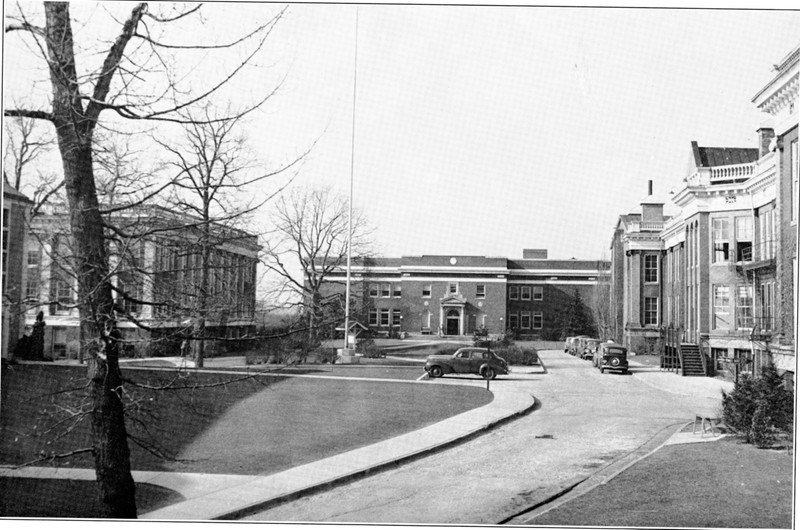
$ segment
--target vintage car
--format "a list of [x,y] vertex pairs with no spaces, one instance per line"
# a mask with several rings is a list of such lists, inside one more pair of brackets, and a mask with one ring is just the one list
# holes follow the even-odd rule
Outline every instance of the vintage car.
[[496,375],[504,375],[510,372],[506,361],[487,348],[466,347],[461,348],[451,355],[432,355],[427,358],[424,368],[431,378],[437,378],[447,374],[477,374],[488,380],[494,379]]
[[619,371],[624,374],[628,372],[627,349],[621,345],[611,342],[601,343],[594,354],[593,361],[594,366],[598,368],[603,374],[605,370],[610,370]]
[[582,339],[581,344],[581,351],[580,355],[581,359],[585,360],[589,359],[593,359],[594,353],[601,343],[601,339],[591,338],[586,339]]
[[569,354],[572,343],[572,341],[574,337],[566,337],[564,345],[564,352]]
[[579,336],[571,337],[568,340],[568,353],[574,356],[579,355],[581,350],[581,341],[590,337],[583,335]]

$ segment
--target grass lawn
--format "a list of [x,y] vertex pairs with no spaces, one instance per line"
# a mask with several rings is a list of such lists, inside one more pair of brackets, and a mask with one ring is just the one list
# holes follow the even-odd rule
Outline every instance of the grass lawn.
[[530,521],[534,525],[658,527],[792,528],[792,477],[793,457],[785,450],[767,450],[743,443],[731,436],[715,442],[666,446],[622,473],[607,483]]
[[[434,423],[489,402],[492,395],[481,388],[409,383],[308,378],[260,377],[220,384],[241,376],[184,371],[180,377],[173,371],[127,370],[124,374],[140,384],[163,385],[175,381],[174,389],[154,391],[126,385],[130,408],[127,425],[130,434],[144,445],[171,458],[161,458],[130,442],[133,470],[170,470],[188,472],[267,474],[366,445]],[[55,393],[59,390],[85,384],[85,368],[47,365],[17,365],[3,371],[0,407],[0,464],[21,464],[35,459],[42,454],[60,454],[91,445],[88,418],[60,439],[55,439],[70,422],[51,430],[54,423],[68,417],[58,409],[65,404],[80,405],[85,392]],[[91,455],[85,454],[58,460],[57,464],[66,467],[93,467]],[[421,369],[351,367],[366,377],[372,370],[423,374]],[[205,389],[200,385],[218,384]]]

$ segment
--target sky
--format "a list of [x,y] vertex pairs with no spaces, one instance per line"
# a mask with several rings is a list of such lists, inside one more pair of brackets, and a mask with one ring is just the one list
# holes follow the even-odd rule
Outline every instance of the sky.
[[523,248],[546,248],[551,258],[595,259],[606,256],[617,217],[632,210],[646,196],[650,179],[656,194],[667,200],[670,189],[678,189],[689,165],[691,140],[708,147],[757,147],[757,130],[767,119],[750,100],[773,77],[772,67],[800,42],[800,11],[428,6],[343,6],[293,5],[278,35],[289,44],[284,52],[292,57],[274,119],[289,125],[280,132],[289,151],[324,130],[296,184],[326,182],[346,194],[352,169],[354,202],[376,228],[375,238],[380,255],[456,254],[521,257]]
[[[756,131],[767,119],[750,100],[773,77],[772,67],[800,42],[800,12],[784,10],[533,7],[292,4],[270,37],[260,74],[237,87],[243,94],[256,95],[284,79],[277,93],[248,124],[247,135],[254,152],[268,164],[281,164],[314,145],[292,186],[329,186],[346,195],[352,178],[354,202],[375,229],[376,254],[386,256],[434,254],[521,257],[524,248],[547,248],[550,258],[606,259],[617,217],[633,210],[646,195],[650,179],[657,195],[665,199],[687,173],[691,140],[708,147],[757,147]],[[254,19],[277,11],[277,4],[220,4],[208,5],[208,34],[233,36]],[[4,84],[7,105],[10,84],[28,63],[6,54]],[[94,36],[97,30],[89,19],[76,33]],[[220,64],[209,62],[210,73]]]

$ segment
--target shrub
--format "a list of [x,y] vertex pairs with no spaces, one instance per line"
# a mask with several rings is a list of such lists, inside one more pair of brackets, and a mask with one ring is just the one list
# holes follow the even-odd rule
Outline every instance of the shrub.
[[537,350],[531,347],[527,348],[521,348],[515,345],[509,346],[501,346],[493,350],[499,356],[506,360],[511,365],[521,365],[538,364],[539,360]]
[[760,447],[770,447],[782,433],[791,433],[793,426],[793,392],[787,388],[774,365],[770,364],[764,367],[761,375],[757,378],[742,376],[730,393],[723,392],[723,418],[726,424],[745,438],[746,443],[754,443]]

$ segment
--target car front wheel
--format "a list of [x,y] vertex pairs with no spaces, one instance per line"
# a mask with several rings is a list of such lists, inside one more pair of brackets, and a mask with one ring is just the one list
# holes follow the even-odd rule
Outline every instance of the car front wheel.
[[487,367],[483,369],[482,374],[481,374],[484,379],[489,380],[494,379],[496,375],[495,371],[492,367]]
[[430,368],[429,373],[430,377],[434,378],[438,378],[443,376],[443,371],[441,367],[437,366],[434,366]]

